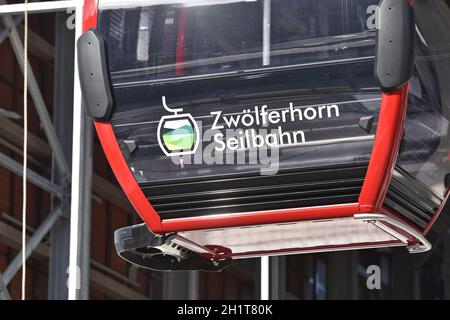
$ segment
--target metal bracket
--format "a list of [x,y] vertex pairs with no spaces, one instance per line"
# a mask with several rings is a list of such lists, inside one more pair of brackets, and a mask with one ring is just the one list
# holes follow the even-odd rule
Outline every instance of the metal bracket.
[[122,258],[138,266],[159,271],[185,271],[190,270],[213,271],[219,271],[231,264],[232,260],[228,259],[214,260],[209,258],[215,251],[202,250],[207,257],[190,250],[199,249],[191,247],[193,244],[187,240],[174,234],[161,235],[153,234],[144,223],[142,224],[125,227],[118,230],[114,234],[116,250]]
[[406,224],[397,220],[382,214],[356,214],[353,218],[369,223],[384,222],[404,231],[418,240],[418,242],[412,245],[408,245],[407,248],[410,253],[422,253],[431,250],[432,246],[430,242],[419,232]]

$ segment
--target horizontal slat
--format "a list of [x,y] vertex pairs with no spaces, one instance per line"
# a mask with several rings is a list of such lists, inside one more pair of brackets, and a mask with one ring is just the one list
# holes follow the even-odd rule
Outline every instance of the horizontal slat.
[[340,180],[311,183],[304,183],[276,185],[271,185],[259,187],[238,188],[232,189],[226,189],[209,191],[195,192],[191,192],[180,194],[173,194],[158,196],[153,196],[149,197],[153,202],[158,203],[174,202],[179,201],[183,202],[187,199],[194,200],[207,200],[225,197],[227,198],[234,197],[248,197],[259,196],[263,194],[275,195],[291,193],[296,193],[319,192],[324,190],[322,189],[339,188],[347,187],[350,188],[356,186],[361,187],[363,183],[364,179],[351,179],[347,181]]
[[212,177],[201,177],[194,179],[188,179],[142,186],[144,192],[162,219],[180,218],[207,215],[239,213],[257,211],[297,208],[303,207],[357,202],[367,168],[367,163],[355,165],[339,165],[313,168],[284,170],[273,176],[262,176],[257,174],[229,175],[224,175]]
[[397,166],[394,172],[393,177],[388,190],[385,201],[385,205],[397,212],[416,225],[422,228],[425,228],[439,207],[442,201],[438,196],[418,180],[413,177],[401,168]]
[[261,203],[272,202],[273,200],[282,201],[300,200],[301,199],[313,197],[323,197],[325,193],[327,196],[351,194],[357,194],[360,190],[362,186],[353,186],[353,187],[329,189],[325,189],[310,191],[301,191],[282,193],[266,193],[249,196],[241,196],[237,195],[233,197],[228,196],[222,197],[211,197],[208,199],[202,199],[187,197],[176,202],[172,201],[163,203],[160,202],[154,205],[156,209],[166,210],[177,209],[181,207],[196,208],[200,208],[204,206],[205,201],[212,205],[222,204],[223,205],[234,205],[250,203]]
[[248,203],[236,205],[216,206],[208,206],[208,202],[201,208],[184,208],[176,210],[164,211],[158,212],[162,219],[168,219],[192,217],[208,215],[226,214],[261,211],[275,210],[297,208],[313,206],[328,205],[357,202],[359,192],[354,194],[318,197],[303,199],[273,201],[261,203],[262,202],[254,203]]
[[302,183],[311,188],[312,184],[336,181],[344,182],[353,179],[363,179],[367,168],[367,164],[362,164],[357,166],[343,165],[329,166],[318,168],[294,169],[284,170],[275,175],[261,175],[259,173],[252,173],[221,175],[210,177],[204,177],[185,179],[180,179],[169,182],[146,184],[139,184],[145,195],[153,199],[160,196],[193,193],[234,189],[243,190],[256,187],[262,188],[264,187],[273,188],[277,186],[285,186],[289,184]]

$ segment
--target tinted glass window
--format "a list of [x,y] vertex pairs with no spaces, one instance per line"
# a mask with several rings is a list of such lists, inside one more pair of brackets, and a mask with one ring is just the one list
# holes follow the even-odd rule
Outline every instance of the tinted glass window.
[[[373,76],[374,44],[374,7],[379,0],[314,0],[206,1],[138,1],[132,2],[100,1],[99,29],[106,41],[115,100],[115,108],[112,120],[114,131],[130,168],[140,183],[229,174],[259,173],[263,165],[260,158],[252,164],[250,152],[262,145],[274,151],[280,169],[298,169],[317,166],[365,164],[369,159],[376,130],[381,94]],[[177,159],[179,152],[188,156],[183,159]],[[163,107],[163,96],[168,107]]]
[[446,174],[450,172],[450,142],[449,131],[450,109],[450,7],[447,0],[425,2],[415,1],[415,13],[417,24],[417,44],[415,70],[415,74],[410,84],[410,91],[406,123],[404,151],[399,156],[398,163],[401,167],[426,186],[434,191],[442,197],[445,193],[444,178]]
[[[355,58],[365,58],[373,56],[373,12],[372,6],[376,1],[332,0],[314,1],[276,0],[256,1],[209,1],[209,5],[195,6],[196,1],[188,1],[164,5],[159,5],[111,10],[103,10],[99,18],[109,43],[110,70],[114,81],[119,82],[132,79],[163,79],[176,77],[233,72],[267,67],[282,66]],[[106,8],[108,1],[103,1]]]

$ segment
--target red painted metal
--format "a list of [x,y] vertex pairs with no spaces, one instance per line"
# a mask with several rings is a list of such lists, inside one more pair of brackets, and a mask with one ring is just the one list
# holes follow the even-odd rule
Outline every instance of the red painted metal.
[[371,213],[376,212],[381,208],[392,176],[392,172],[396,161],[402,136],[406,111],[407,103],[408,85],[404,85],[400,90],[390,93],[383,93],[377,131],[367,172],[359,199],[361,213]]
[[84,1],[83,14],[83,32],[85,32],[90,29],[92,28],[96,28],[97,27],[98,5],[98,1],[100,0],[86,0]]
[[138,185],[122,155],[121,151],[113,131],[111,124],[107,123],[96,122],[95,124],[96,130],[101,142],[103,149],[121,187],[134,207],[135,209],[144,221],[153,231],[157,233],[161,232],[161,227],[160,218],[147,199]]

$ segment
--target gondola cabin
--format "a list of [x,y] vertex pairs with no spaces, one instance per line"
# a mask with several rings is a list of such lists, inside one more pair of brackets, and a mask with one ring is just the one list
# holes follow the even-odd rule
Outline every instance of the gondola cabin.
[[221,270],[235,259],[273,255],[402,246],[412,253],[427,251],[432,246],[425,237],[443,209],[448,196],[449,178],[450,54],[450,9],[448,1],[365,0],[84,0],[84,33],[78,41],[78,65],[86,111],[95,121],[95,126],[106,156],[122,188],[144,223],[118,230],[114,235],[118,254],[130,262],[155,270]]

